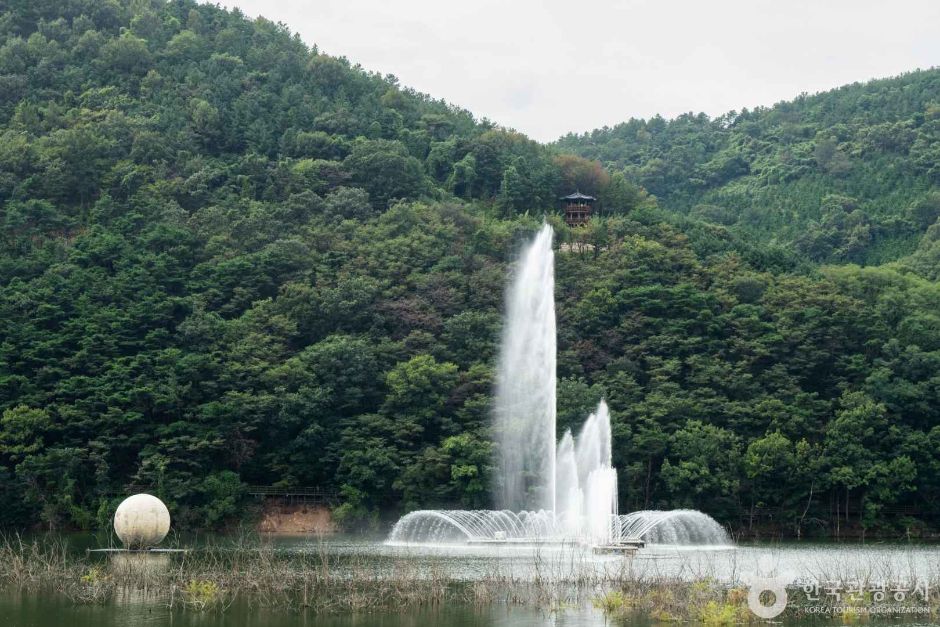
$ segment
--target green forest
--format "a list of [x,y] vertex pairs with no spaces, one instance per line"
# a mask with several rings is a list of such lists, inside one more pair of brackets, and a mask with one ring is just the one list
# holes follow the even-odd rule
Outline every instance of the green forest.
[[[635,120],[545,145],[310,46],[283,25],[187,0],[0,0],[0,527],[92,530],[105,525],[128,485],[144,486],[165,501],[183,528],[222,528],[249,513],[248,485],[318,486],[340,494],[333,516],[348,529],[382,530],[395,515],[417,507],[490,508],[493,458],[490,406],[506,281],[520,247],[546,219],[557,230],[558,429],[579,425],[602,397],[611,407],[622,510],[700,508],[741,535],[931,534],[940,525],[940,70],[920,71],[716,118],[701,115]],[[565,227],[557,198],[576,189],[598,197],[596,217],[584,228]]]
[[825,93],[806,95],[766,108],[730,112],[716,119],[690,113],[668,121],[662,118],[636,119],[581,135],[569,134],[556,144],[561,149],[601,161],[605,167],[655,195],[663,207],[692,218],[724,226],[751,242],[788,248],[816,263],[882,264],[917,253],[909,264],[928,278],[938,278],[937,256],[928,244],[919,249],[924,232],[940,215],[940,111],[940,71],[915,71],[899,77],[846,86]]

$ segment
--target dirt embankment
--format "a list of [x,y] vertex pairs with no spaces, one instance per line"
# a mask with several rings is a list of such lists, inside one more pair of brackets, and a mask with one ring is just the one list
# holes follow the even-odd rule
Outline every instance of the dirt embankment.
[[305,533],[318,534],[330,534],[336,532],[336,526],[332,518],[330,510],[326,506],[297,503],[286,503],[269,498],[264,504],[258,526],[258,531],[265,533],[274,533],[297,534]]

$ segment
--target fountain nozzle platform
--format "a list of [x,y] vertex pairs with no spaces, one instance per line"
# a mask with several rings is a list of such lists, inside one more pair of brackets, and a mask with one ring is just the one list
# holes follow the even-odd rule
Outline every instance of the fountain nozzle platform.
[[594,545],[593,550],[594,554],[615,554],[632,555],[640,549],[645,547],[646,542],[638,538],[632,538],[628,539],[624,539],[604,545]]
[[534,547],[581,546],[591,548],[594,554],[627,554],[631,555],[640,549],[645,547],[646,543],[642,539],[634,538],[617,540],[602,544],[595,544],[586,540],[555,538],[507,538],[473,538],[466,541],[466,545],[477,546],[507,546],[523,548]]

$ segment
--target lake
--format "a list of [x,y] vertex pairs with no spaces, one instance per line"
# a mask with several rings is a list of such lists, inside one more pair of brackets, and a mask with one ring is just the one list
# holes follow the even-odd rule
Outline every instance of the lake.
[[[260,604],[237,594],[223,606],[203,611],[177,607],[169,610],[164,593],[151,590],[123,590],[102,601],[80,602],[41,586],[23,589],[8,584],[0,593],[0,626],[61,626],[78,627],[106,625],[189,626],[242,625],[354,627],[394,627],[444,625],[475,627],[495,625],[531,626],[552,625],[586,626],[656,622],[650,616],[609,614],[596,607],[611,581],[655,582],[657,586],[681,588],[703,584],[746,588],[771,580],[784,580],[791,590],[807,590],[798,603],[811,609],[814,596],[831,603],[836,593],[848,600],[854,589],[871,594],[882,581],[888,601],[904,587],[904,607],[937,606],[936,582],[940,582],[940,546],[929,544],[885,543],[851,544],[817,543],[761,543],[724,547],[651,546],[641,550],[631,559],[616,555],[599,555],[575,546],[506,547],[390,546],[381,542],[339,537],[326,539],[276,536],[263,538],[264,544],[283,556],[316,557],[332,564],[342,579],[342,570],[352,564],[370,569],[370,577],[394,577],[406,563],[413,578],[434,577],[472,587],[478,582],[499,582],[506,595],[427,605],[410,604],[349,613],[327,614]],[[917,625],[936,624],[936,614],[915,613],[908,617],[873,618],[867,622]],[[526,596],[510,589],[532,590],[531,583],[558,582],[549,596]],[[69,537],[69,550],[81,556],[95,541],[87,536]],[[108,570],[116,557],[98,554],[91,556],[91,569]],[[783,617],[786,624],[819,622],[819,616],[804,615],[799,618]],[[163,556],[160,568],[172,568],[175,556]],[[202,546],[205,541],[192,539],[179,545]],[[918,590],[922,582],[928,589]]]

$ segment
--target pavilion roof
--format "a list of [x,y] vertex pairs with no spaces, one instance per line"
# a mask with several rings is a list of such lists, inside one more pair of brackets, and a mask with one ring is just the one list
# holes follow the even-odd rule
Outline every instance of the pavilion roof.
[[562,200],[596,200],[596,198],[589,195],[583,194],[579,191],[566,196],[561,197]]

